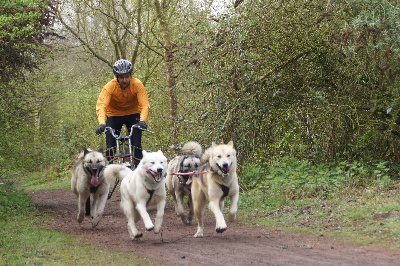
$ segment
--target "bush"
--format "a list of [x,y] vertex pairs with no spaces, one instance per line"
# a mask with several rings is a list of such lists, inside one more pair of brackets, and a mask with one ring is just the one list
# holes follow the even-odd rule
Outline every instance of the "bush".
[[246,196],[241,198],[245,206],[251,206],[255,204],[266,207],[278,207],[290,201],[302,198],[321,197],[326,198],[334,196],[347,188],[359,188],[376,187],[381,190],[389,190],[393,188],[397,173],[387,162],[371,162],[367,163],[357,162],[350,163],[346,162],[314,165],[307,160],[299,160],[295,158],[284,157],[279,160],[258,165],[250,164],[243,167],[239,176],[240,178],[241,188]]
[[38,212],[30,196],[23,191],[15,188],[13,182],[8,181],[4,183],[0,183],[0,219],[7,220],[14,216],[31,214],[34,212]]

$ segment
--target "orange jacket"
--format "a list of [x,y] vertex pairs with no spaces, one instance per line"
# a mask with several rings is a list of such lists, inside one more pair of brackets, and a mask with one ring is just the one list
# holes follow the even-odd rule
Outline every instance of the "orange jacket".
[[122,116],[140,113],[140,120],[148,121],[149,111],[150,108],[147,91],[140,80],[132,77],[130,81],[130,85],[124,90],[122,90],[116,78],[113,79],[104,86],[98,98],[96,106],[96,112],[99,124],[105,124],[107,117],[114,116]]

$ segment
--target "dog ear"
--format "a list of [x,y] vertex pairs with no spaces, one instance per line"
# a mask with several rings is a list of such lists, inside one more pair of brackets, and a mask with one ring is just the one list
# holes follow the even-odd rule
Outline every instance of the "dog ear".
[[213,148],[218,145],[214,142],[212,142],[212,146]]
[[86,148],[84,148],[83,151],[84,151],[84,155],[85,155],[91,152],[91,151]]
[[233,146],[233,140],[230,140],[227,145],[234,147]]
[[97,152],[103,153],[104,152],[103,148],[101,148],[97,150],[99,151]]

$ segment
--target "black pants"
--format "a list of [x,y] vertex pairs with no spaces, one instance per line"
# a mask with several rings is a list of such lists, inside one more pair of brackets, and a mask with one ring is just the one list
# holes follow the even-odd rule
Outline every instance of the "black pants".
[[[123,125],[127,125],[126,126],[128,130],[128,134],[130,133],[130,129],[132,125],[138,123],[140,119],[140,114],[132,114],[134,115],[108,117],[105,125],[114,129],[116,134],[119,136]],[[142,152],[142,147],[141,143],[142,137],[142,131],[134,127],[131,138],[131,143],[133,147],[133,152],[136,166],[143,157]],[[113,156],[115,152],[116,140],[108,130],[106,133],[106,141],[107,147],[106,156]]]

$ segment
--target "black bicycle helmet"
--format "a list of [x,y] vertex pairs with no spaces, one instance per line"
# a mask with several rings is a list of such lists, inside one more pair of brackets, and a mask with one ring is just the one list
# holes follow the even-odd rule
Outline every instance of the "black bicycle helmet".
[[113,73],[116,75],[122,75],[130,73],[132,73],[133,69],[132,63],[129,61],[124,59],[120,59],[115,62],[113,66]]

